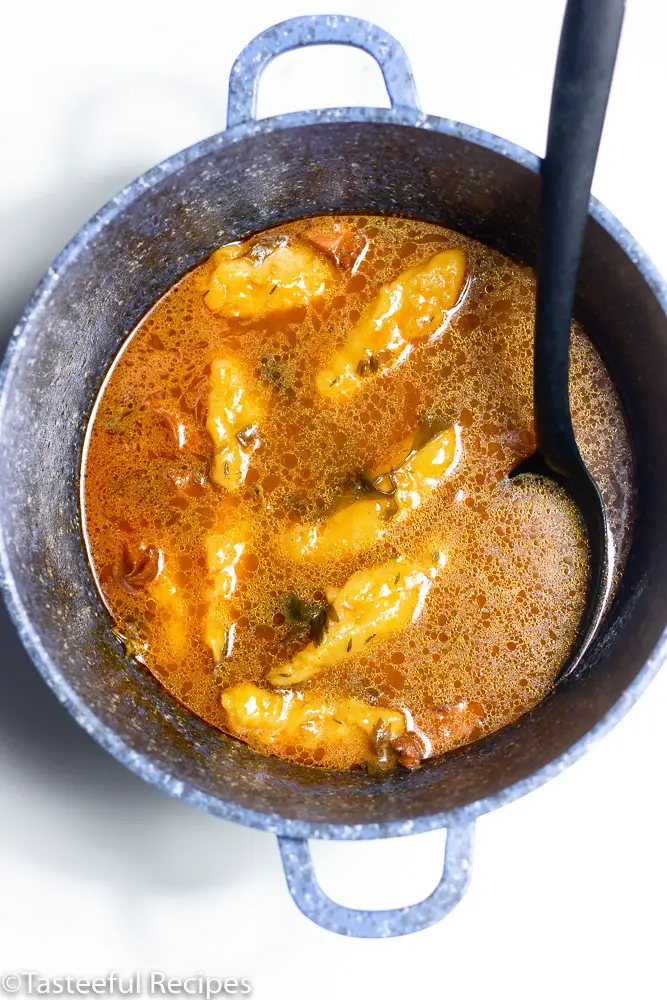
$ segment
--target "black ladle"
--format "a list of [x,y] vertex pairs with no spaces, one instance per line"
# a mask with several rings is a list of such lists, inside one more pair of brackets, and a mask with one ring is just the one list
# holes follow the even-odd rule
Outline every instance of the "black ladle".
[[534,347],[534,410],[536,451],[512,471],[511,478],[528,472],[553,481],[566,492],[582,514],[588,538],[590,564],[587,600],[574,644],[557,677],[560,681],[574,670],[588,647],[605,611],[611,585],[611,545],[603,499],[579,452],[572,425],[569,395],[569,356],[570,332],[577,280],[587,220],[590,191],[603,126],[624,13],[625,0],[567,0],[552,94],[546,153],[541,169],[541,184]]

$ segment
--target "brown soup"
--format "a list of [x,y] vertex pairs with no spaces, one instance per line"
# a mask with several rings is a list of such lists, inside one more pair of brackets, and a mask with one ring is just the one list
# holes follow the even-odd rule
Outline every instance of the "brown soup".
[[[93,413],[86,446],[82,492],[86,543],[97,586],[127,650],[196,715],[257,749],[306,764],[338,769],[363,767],[376,775],[399,765],[409,767],[502,728],[535,705],[549,691],[575,636],[587,585],[587,546],[578,514],[556,488],[531,477],[509,481],[507,473],[532,450],[532,336],[534,281],[531,271],[455,232],[411,219],[344,216],[297,221],[221,249],[172,287],[132,332],[106,378]],[[631,452],[621,406],[608,372],[581,328],[573,324],[571,391],[577,440],[607,504],[619,573],[628,543],[633,489]]]

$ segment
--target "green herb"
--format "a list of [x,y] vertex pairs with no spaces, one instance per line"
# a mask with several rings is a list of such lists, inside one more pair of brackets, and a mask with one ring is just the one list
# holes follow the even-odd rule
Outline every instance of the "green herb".
[[123,637],[119,636],[123,644],[124,656],[128,658],[136,658],[137,654],[142,651],[142,646],[138,641],[128,636]]
[[[397,487],[393,472],[384,475],[372,480],[364,473],[360,473],[344,482],[341,493],[332,506],[330,514],[337,513],[345,509],[361,498],[375,496],[387,501],[387,505],[380,515],[382,520],[389,521],[398,511],[398,505],[396,499]],[[386,490],[380,488],[380,484],[384,478],[389,478],[390,488]]]
[[379,371],[380,365],[379,359],[371,352],[367,350],[366,357],[359,362],[357,368],[357,374],[361,377],[369,373],[376,373]]
[[140,628],[132,623],[126,623],[131,625],[132,630],[137,634],[131,635],[116,629],[112,630],[123,646],[123,653],[125,657],[133,659],[145,665],[145,654],[147,650],[147,643],[141,636]]
[[447,429],[452,423],[444,418],[435,414],[433,410],[427,410],[418,423],[414,436],[410,453],[406,458],[418,451],[438,434]]
[[211,289],[207,289],[203,294],[202,298],[205,299],[209,293]]
[[352,648],[352,639],[350,638],[347,645],[347,650],[348,654],[351,650]]
[[284,391],[289,387],[291,380],[287,366],[283,363],[274,355],[264,355],[260,360],[259,374],[261,379],[271,385],[279,391]]
[[317,601],[308,602],[301,599],[297,594],[286,594],[281,597],[281,610],[285,618],[288,630],[281,641],[285,643],[300,640],[310,639],[316,647],[320,645],[329,627],[329,622],[339,620],[334,608],[330,605]]
[[274,285],[269,292],[269,296],[273,294],[279,285],[275,284]]
[[366,771],[370,776],[379,777],[383,776],[394,770],[398,762],[398,755],[392,746],[391,725],[381,718],[375,725],[371,739],[371,744],[374,758],[367,762]]
[[[398,511],[397,495],[396,471],[413,455],[428,443],[435,436],[450,426],[450,422],[429,410],[421,418],[416,429],[410,450],[396,467],[383,474],[372,479],[364,472],[358,474],[344,482],[341,493],[330,509],[330,515],[344,510],[362,497],[375,496],[389,501],[379,516],[384,521],[390,520]],[[374,356],[367,357],[360,365],[371,365]],[[389,489],[383,489],[380,484],[389,479]],[[395,583],[399,583],[397,577]]]
[[288,493],[283,496],[282,503],[287,509],[295,511],[301,515],[302,517],[306,515],[311,508],[311,504],[308,498],[294,493]]
[[388,473],[391,485],[390,489],[384,491],[378,484],[386,477],[382,476],[372,480],[363,473],[359,475],[351,483],[353,491],[358,498],[365,496],[376,494],[385,497],[392,497],[397,493],[397,488],[392,472]]

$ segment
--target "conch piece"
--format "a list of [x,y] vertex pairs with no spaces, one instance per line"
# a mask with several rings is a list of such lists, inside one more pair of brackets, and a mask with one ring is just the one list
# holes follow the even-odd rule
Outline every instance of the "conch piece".
[[164,567],[164,554],[157,546],[132,539],[124,538],[118,551],[114,566],[114,578],[121,588],[127,593],[135,595],[152,583]]
[[430,339],[441,333],[446,325],[448,312],[457,304],[464,284],[466,269],[465,253],[458,248],[439,252],[425,263],[408,269],[392,282],[384,286],[364,311],[345,344],[316,379],[317,390],[324,396],[333,400],[339,400],[350,396],[359,389],[365,378],[397,364],[408,355],[414,341]]
[[399,560],[376,567],[355,572],[339,590],[329,589],[326,595],[330,605],[328,627],[317,646],[313,641],[295,655],[291,661],[270,671],[267,678],[273,687],[286,687],[308,680],[317,675],[324,669],[364,649],[370,651],[385,638],[403,629],[419,616],[432,581],[445,562],[446,556],[441,552],[438,564],[426,569],[405,563]]
[[335,266],[313,247],[297,239],[278,233],[227,245],[214,252],[211,257],[212,268],[204,291],[205,303],[211,311],[228,318],[251,320],[305,306],[324,295],[335,275]]
[[247,546],[247,534],[237,528],[226,533],[210,533],[206,540],[207,567],[211,584],[206,595],[208,604],[203,623],[203,639],[211,650],[216,663],[230,656],[233,648],[235,626],[229,615],[229,602],[236,590],[238,566]]
[[250,683],[241,683],[222,691],[221,700],[226,713],[227,726],[233,734],[243,737],[248,737],[269,747],[274,746],[312,748],[350,743],[360,736],[368,738],[368,742],[362,738],[360,755],[363,760],[368,757],[373,736],[379,724],[385,727],[392,739],[401,736],[406,731],[406,720],[402,713],[389,709],[376,707],[357,699],[331,700],[310,692],[282,691],[268,691]]
[[214,482],[228,490],[236,490],[245,480],[253,451],[259,446],[258,422],[264,413],[263,404],[258,394],[247,388],[246,381],[239,370],[232,362],[223,359],[214,361],[211,367],[206,427],[214,445],[214,457],[211,475]]
[[320,219],[313,223],[303,235],[303,238],[333,258],[341,270],[350,270],[354,273],[366,254],[370,240],[362,233],[348,220]]
[[366,550],[382,538],[392,526],[404,520],[413,511],[419,507],[458,466],[462,452],[460,426],[454,426],[435,435],[418,450],[411,453],[407,445],[408,457],[393,471],[375,479],[377,489],[357,499],[320,522],[312,525],[297,525],[288,531],[284,537],[283,547],[286,554],[292,559],[307,558],[319,562],[344,555],[351,555]]
[[177,404],[164,398],[164,392],[150,394],[140,407],[144,410],[150,410],[168,433],[169,442],[175,455],[187,450],[191,455],[197,455],[206,456],[208,448],[204,433],[198,420],[191,414],[184,412]]

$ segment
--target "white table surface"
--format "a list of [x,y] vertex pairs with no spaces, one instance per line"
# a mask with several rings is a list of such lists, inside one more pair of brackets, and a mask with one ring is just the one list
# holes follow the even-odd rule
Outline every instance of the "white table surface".
[[[304,919],[288,899],[274,838],[197,813],[141,782],[105,754],[59,708],[3,625],[0,649],[0,973],[33,969],[45,974],[102,975],[109,970],[247,976],[261,1000],[401,997],[541,1000],[665,996],[663,901],[667,892],[665,840],[667,670],[615,731],[565,774],[521,800],[479,820],[472,885],[461,906],[440,924],[411,937],[390,941],[349,940],[327,933]],[[235,54],[259,30],[290,15],[331,11],[336,5],[315,0],[231,3],[226,0],[116,0],[112,5],[80,0],[35,0],[3,6],[0,77],[0,332],[4,336],[50,259],[96,208],[142,169],[223,126],[227,75]],[[375,20],[400,39],[410,55],[424,110],[478,125],[542,153],[563,0],[472,0],[442,3],[346,0],[339,11]],[[594,191],[636,236],[667,275],[664,106],[667,88],[665,0],[630,0]],[[405,840],[357,844],[317,843],[313,851],[323,886],[349,905],[388,906],[414,901],[431,891],[440,867],[444,833]],[[259,102],[263,115],[318,105],[386,103],[378,69],[361,53],[328,49],[281,57],[266,73]]]

